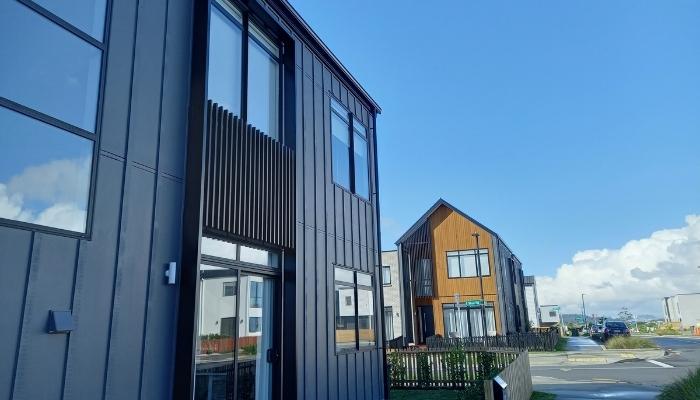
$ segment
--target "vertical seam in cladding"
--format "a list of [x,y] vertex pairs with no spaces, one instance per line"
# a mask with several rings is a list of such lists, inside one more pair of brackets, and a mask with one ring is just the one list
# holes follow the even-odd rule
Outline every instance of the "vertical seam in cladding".
[[[102,399],[105,399],[107,395],[107,384],[110,368],[110,355],[112,344],[112,330],[114,323],[114,309],[116,294],[116,286],[118,273],[119,255],[122,234],[121,230],[122,226],[124,205],[124,189],[126,184],[129,149],[129,140],[131,131],[130,124],[127,124],[126,136],[124,154],[124,160],[122,169],[121,190],[121,196],[119,210],[119,219],[117,229],[118,234],[117,239],[114,266],[114,270],[112,286],[112,298],[110,310],[110,317],[108,329],[108,335],[102,393]],[[129,94],[129,100],[127,116],[127,121],[131,121],[131,115],[132,105],[135,61],[140,0],[135,0],[135,6],[133,40],[131,59]],[[107,59],[110,57],[108,53]]]
[[[81,240],[76,240],[76,249],[74,265],[74,271],[71,294],[70,310],[72,315],[75,300],[76,286],[78,271],[80,263],[80,256]],[[66,339],[63,368],[62,374],[61,393],[61,399],[65,398],[65,389],[66,379],[68,367],[68,358],[71,342],[71,335],[69,334]]]
[[147,269],[145,298],[143,322],[141,355],[139,377],[139,389],[138,387],[139,398],[143,397],[142,393],[143,387],[143,377],[146,349],[146,342],[148,323],[148,314],[151,292],[151,277],[154,260],[155,246],[154,239],[157,235],[158,228],[156,222],[156,215],[158,195],[158,191],[160,182],[159,175],[159,166],[161,150],[162,123],[163,119],[162,115],[165,73],[165,67],[169,6],[169,0],[166,0],[163,16],[164,20],[162,45],[160,87],[159,96],[160,100],[158,104],[158,129],[156,137],[156,150],[154,184],[151,217],[151,230],[149,250],[149,264]]
[[34,249],[34,245],[36,232],[31,230],[31,234],[29,246],[29,252],[27,260],[27,271],[25,277],[25,281],[22,306],[20,314],[19,325],[17,336],[17,343],[15,351],[13,370],[13,377],[10,388],[10,398],[14,398],[14,392],[17,376],[17,369],[19,361],[19,356],[22,338],[22,333],[24,325],[24,317],[27,300],[27,296]]

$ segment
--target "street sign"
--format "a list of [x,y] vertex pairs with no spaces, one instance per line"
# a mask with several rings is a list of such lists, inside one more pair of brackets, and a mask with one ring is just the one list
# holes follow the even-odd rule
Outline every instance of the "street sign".
[[467,306],[478,306],[482,305],[482,300],[469,300],[465,302],[466,307]]

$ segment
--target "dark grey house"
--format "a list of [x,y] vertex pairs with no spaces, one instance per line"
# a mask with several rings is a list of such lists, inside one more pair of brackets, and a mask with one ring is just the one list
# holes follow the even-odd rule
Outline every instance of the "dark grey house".
[[65,3],[47,0],[3,0],[0,4],[0,192],[0,301],[4,314],[0,322],[0,399],[336,399],[377,399],[385,397],[378,196],[375,119],[381,109],[285,0],[82,0]]

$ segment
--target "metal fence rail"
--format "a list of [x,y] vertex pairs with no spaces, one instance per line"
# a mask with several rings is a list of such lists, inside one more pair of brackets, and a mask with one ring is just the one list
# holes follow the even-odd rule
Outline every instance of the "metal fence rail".
[[547,332],[536,332],[518,333],[505,335],[472,337],[464,338],[446,338],[435,336],[430,337],[426,339],[426,344],[429,349],[446,349],[458,347],[465,349],[515,349],[533,351],[554,351],[559,339],[559,333],[555,329]]
[[518,351],[499,350],[466,351],[458,348],[434,350],[427,350],[419,348],[410,349],[388,350],[390,388],[417,389],[437,389],[448,388],[457,389],[472,386],[483,385],[484,380],[489,379],[514,361],[518,355]]

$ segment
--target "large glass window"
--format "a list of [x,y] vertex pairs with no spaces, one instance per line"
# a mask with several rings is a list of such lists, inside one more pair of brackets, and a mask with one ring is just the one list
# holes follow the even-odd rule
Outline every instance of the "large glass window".
[[278,49],[276,45],[251,23],[249,33],[248,58],[248,98],[247,113],[248,123],[274,138],[278,138],[279,113],[279,74]]
[[331,113],[332,154],[332,170],[334,182],[350,190],[350,151],[349,128],[349,123],[346,119],[347,115],[345,117],[334,107]]
[[361,348],[374,346],[376,342],[376,324],[374,316],[374,294],[371,275],[340,268],[335,268],[335,311],[336,351],[355,350]]
[[249,307],[254,308],[261,308],[262,304],[263,293],[262,282],[250,280],[250,294],[249,299],[250,297]]
[[[97,117],[102,54],[100,41],[104,30],[105,0],[76,0],[82,8],[71,2],[53,2],[38,0],[36,10],[19,1],[0,1],[0,16],[0,110],[0,218],[81,233],[87,233],[88,209]],[[58,24],[59,18],[72,25],[76,33]],[[80,16],[92,9],[89,24]],[[92,35],[96,41],[77,31]]]
[[221,240],[208,237],[202,237],[201,248],[201,254],[206,256],[242,262],[270,267],[279,267],[279,253],[272,251],[243,245]]
[[208,98],[234,114],[240,116],[241,104],[241,78],[242,56],[242,33],[240,16],[230,9],[226,15],[218,7],[212,7],[210,25],[209,61],[208,68]]
[[75,0],[67,1],[45,0],[32,0],[35,2],[73,25],[82,31],[88,34],[97,40],[102,42],[103,36],[106,5],[107,0]]
[[86,226],[93,148],[93,142],[0,106],[0,218],[30,223],[82,233],[86,232]]
[[[454,304],[443,304],[443,322],[444,320],[445,337],[459,338],[484,336],[484,321],[482,317],[482,308],[479,306],[467,306],[463,304],[458,305]],[[487,303],[484,308],[486,319],[486,335],[492,336],[496,335],[494,307],[492,303]]]
[[369,160],[368,155],[367,132],[366,128],[355,118],[353,120],[353,132],[354,170],[354,187],[355,193],[365,198],[369,198]]
[[[479,276],[478,272],[477,257],[477,250],[473,250],[453,251],[447,252],[447,261],[448,277],[450,278],[469,277],[475,277]],[[480,262],[482,276],[486,276],[490,275],[490,270],[488,253],[488,249],[480,249],[478,257]]]
[[[215,2],[211,12],[210,29],[208,84],[208,98],[239,117],[245,116],[247,123],[272,138],[279,139],[280,133],[280,51],[279,45],[259,28],[243,13],[228,3]],[[243,26],[248,26],[247,35],[247,46],[243,46],[245,38]],[[244,63],[247,63],[247,76],[242,75]],[[246,95],[242,98],[243,87],[247,87]]]
[[337,101],[331,98],[331,125],[332,147],[332,167],[333,179],[335,183],[366,199],[369,199],[369,163],[368,132],[366,127]]
[[82,39],[17,1],[1,1],[0,6],[0,78],[0,96],[90,132],[95,132],[98,102],[101,59],[101,50],[91,45]]

